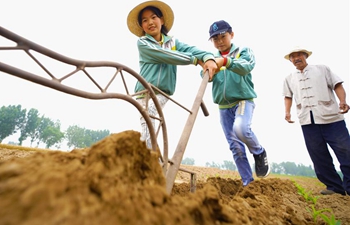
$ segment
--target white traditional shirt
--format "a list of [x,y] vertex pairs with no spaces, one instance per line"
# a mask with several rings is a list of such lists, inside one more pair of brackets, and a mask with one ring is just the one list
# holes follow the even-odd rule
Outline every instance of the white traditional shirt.
[[301,73],[300,69],[293,72],[285,78],[283,88],[283,96],[293,98],[296,104],[298,118],[301,125],[311,124],[310,111],[312,111],[315,124],[326,124],[344,120],[344,115],[339,113],[339,106],[336,99],[334,91],[334,87],[338,84],[343,82],[343,80],[331,71],[330,68],[324,65],[307,65]]

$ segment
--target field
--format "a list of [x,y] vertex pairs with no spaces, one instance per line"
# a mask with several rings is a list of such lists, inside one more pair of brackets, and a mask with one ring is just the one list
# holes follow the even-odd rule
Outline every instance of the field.
[[140,137],[139,133],[134,131],[126,131],[117,134],[113,134],[88,148],[84,149],[76,149],[70,152],[42,150],[30,150],[16,146],[0,145],[0,225],[35,225],[40,224],[51,225],[62,224],[66,225],[87,224],[177,225],[218,225],[241,224],[263,225],[296,224],[337,224],[325,220],[332,218],[344,224],[350,224],[350,196],[335,195],[322,196],[318,193],[325,187],[315,178],[270,175],[264,179],[257,179],[248,186],[243,188],[237,172],[211,168],[181,165],[181,167],[197,173],[196,192],[190,193],[189,173],[179,172],[171,196],[165,192],[165,180],[159,164],[157,155],[145,148],[145,144],[139,141]]

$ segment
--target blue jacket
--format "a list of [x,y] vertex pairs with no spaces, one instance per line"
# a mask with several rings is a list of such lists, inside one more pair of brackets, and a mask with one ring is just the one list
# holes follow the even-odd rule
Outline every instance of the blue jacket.
[[[189,64],[197,65],[198,59],[202,60],[204,62],[210,59],[214,59],[213,54],[199,49],[196,47],[188,45],[179,41],[173,37],[163,35],[163,41],[162,45],[155,40],[152,36],[146,34],[146,35],[139,38],[137,42],[137,46],[139,51],[139,57],[140,75],[149,83],[150,83],[169,95],[173,95],[176,87],[177,65],[191,65]],[[145,89],[141,83],[137,81],[135,88],[135,93]]]
[[[240,49],[233,44],[231,44],[231,48],[227,59],[226,67],[222,67],[212,80],[212,94],[213,102],[219,105],[219,108],[231,108],[241,100],[252,100],[257,97],[252,80],[252,76],[251,72],[255,65],[255,59],[254,54],[250,48],[244,47]],[[221,57],[219,50],[215,56],[217,57]]]

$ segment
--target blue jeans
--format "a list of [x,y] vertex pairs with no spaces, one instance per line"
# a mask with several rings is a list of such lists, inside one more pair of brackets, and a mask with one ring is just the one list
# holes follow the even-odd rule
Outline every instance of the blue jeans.
[[[319,180],[326,185],[327,189],[338,193],[345,194],[345,190],[350,195],[350,137],[344,120],[328,124],[317,124],[303,125],[302,129],[306,146],[311,159],[314,165],[315,172]],[[343,175],[343,178],[340,177],[334,166],[332,157],[329,152],[328,145],[331,147],[340,165],[340,169]]]
[[231,108],[227,109],[220,109],[220,122],[230,149],[232,151],[233,157],[244,186],[248,185],[253,180],[252,170],[247,157],[246,153],[245,144],[251,153],[257,155],[262,153],[264,149],[260,144],[257,138],[254,133],[251,129],[251,123],[255,106],[254,102],[245,100],[241,100],[238,104]]

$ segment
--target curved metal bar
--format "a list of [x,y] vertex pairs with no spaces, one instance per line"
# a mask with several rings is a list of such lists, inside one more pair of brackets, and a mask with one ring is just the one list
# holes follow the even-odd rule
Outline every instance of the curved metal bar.
[[[103,61],[85,61],[73,59],[62,55],[28,40],[0,26],[0,35],[17,43],[17,46],[11,47],[0,47],[0,50],[18,50],[23,51],[46,72],[50,79],[25,71],[4,63],[0,61],[0,71],[13,75],[18,77],[62,92],[84,98],[93,99],[107,99],[113,98],[125,100],[135,106],[143,117],[144,117],[150,132],[152,144],[152,150],[159,152],[164,174],[166,178],[166,191],[170,194],[172,190],[177,172],[180,168],[181,161],[195,121],[199,108],[201,108],[205,116],[208,116],[209,114],[202,100],[207,84],[209,77],[208,72],[205,73],[194,103],[191,110],[187,110],[190,114],[174,154],[171,160],[168,159],[168,138],[166,125],[164,115],[156,96],[152,86],[141,76],[133,70],[126,66],[115,62]],[[130,94],[123,76],[123,70],[131,75],[141,83],[146,88],[141,94],[147,94],[153,101],[159,114],[158,118],[151,116],[156,119],[160,122],[156,133],[152,124],[150,116],[147,109],[144,108],[132,97],[141,93]],[[50,72],[30,51],[35,51],[48,57],[64,63],[77,67],[68,74],[59,78]],[[93,93],[85,91],[62,84],[62,81],[80,72],[81,70],[100,91],[100,93]],[[86,70],[89,67],[108,67],[115,68],[116,72],[105,88],[102,88]],[[121,77],[127,94],[115,93],[109,93],[106,91],[119,73]],[[157,141],[158,129],[162,128],[163,140],[163,156],[161,153]],[[182,106],[167,96],[171,100],[183,108]],[[168,168],[168,161],[170,164]]]
[[[163,112],[158,102],[155,94],[152,88],[143,77],[129,67],[115,62],[105,61],[84,61],[70,58],[55,52],[26,39],[0,26],[0,35],[8,39],[17,43],[17,47],[0,47],[0,50],[21,50],[26,52],[52,79],[48,79],[43,77],[0,62],[0,71],[4,72],[35,83],[63,92],[69,94],[84,98],[93,99],[100,99],[115,98],[127,101],[134,105],[145,119],[146,122],[149,129],[152,143],[152,150],[156,151],[160,151],[157,142],[157,137],[147,110],[145,110],[128,92],[124,79],[123,79],[127,94],[111,93],[107,93],[105,89],[100,88],[100,86],[85,70],[86,67],[109,67],[116,68],[117,72],[123,77],[122,71],[124,71],[131,75],[142,84],[155,104],[159,115],[160,127],[162,128],[163,140],[163,152],[160,156],[163,162],[163,172],[166,173],[168,161],[168,140],[165,120]],[[58,78],[49,72],[29,51],[30,50],[34,51],[51,58],[64,63],[75,66],[77,68],[68,76],[73,76],[78,71],[83,71],[98,88],[100,89],[101,93],[94,93],[88,92],[64,85],[61,82],[67,77]],[[108,85],[114,81],[112,79]]]

